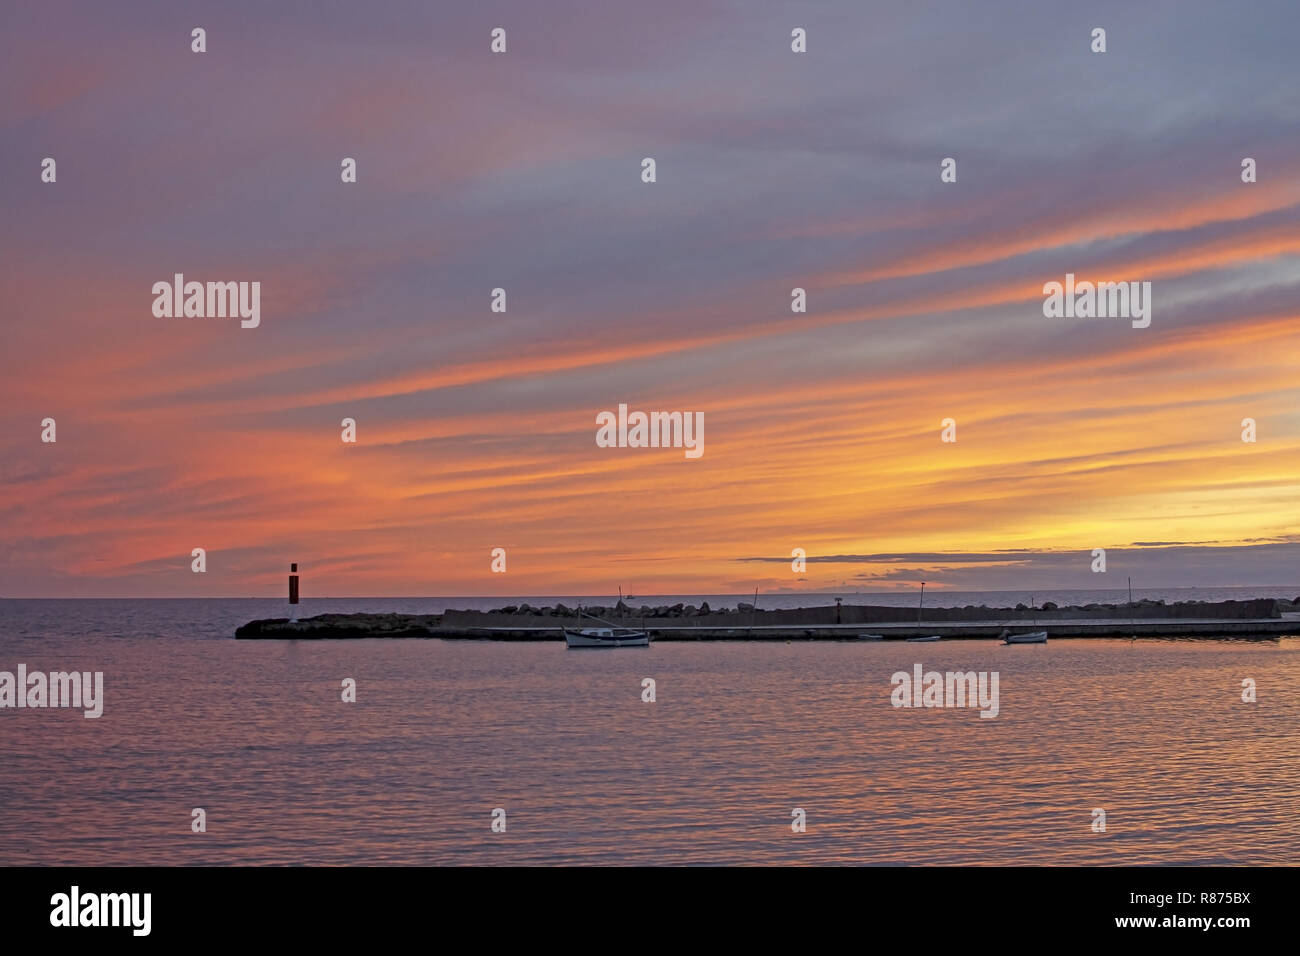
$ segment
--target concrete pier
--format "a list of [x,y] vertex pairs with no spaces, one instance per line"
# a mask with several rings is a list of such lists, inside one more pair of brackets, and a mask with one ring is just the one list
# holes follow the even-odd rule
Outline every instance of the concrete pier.
[[[913,609],[854,606],[758,611],[743,605],[735,610],[665,613],[617,612],[607,609],[599,616],[615,626],[645,630],[657,641],[726,640],[856,640],[860,634],[880,634],[886,641],[934,635],[949,639],[995,639],[1006,629],[1016,633],[1046,629],[1050,640],[1068,638],[1159,638],[1182,637],[1231,639],[1272,638],[1287,635],[1300,636],[1300,609],[1287,600],[1268,600],[1164,605],[1152,602],[1131,607],[1096,606],[1048,610],[973,608],[934,608],[919,622]],[[594,626],[594,622],[565,608],[532,609],[526,606],[492,612],[450,610],[440,615],[364,614],[327,614],[295,622],[282,619],[253,621],[237,629],[240,639],[350,639],[372,637],[425,637],[429,638],[562,641],[562,630]]]

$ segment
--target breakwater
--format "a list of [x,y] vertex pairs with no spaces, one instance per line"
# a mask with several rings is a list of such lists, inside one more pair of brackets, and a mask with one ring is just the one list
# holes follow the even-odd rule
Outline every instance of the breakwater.
[[[647,630],[655,640],[858,639],[860,634],[879,634],[884,639],[937,635],[947,638],[995,638],[1005,629],[1018,632],[1045,628],[1051,637],[1271,637],[1300,634],[1300,604],[1282,597],[1243,601],[1183,602],[1140,601],[1130,604],[996,608],[984,607],[916,609],[867,605],[840,605],[765,611],[744,603],[732,608],[686,605],[633,608],[621,602],[611,607],[587,607],[582,610],[615,626]],[[601,625],[566,605],[534,607],[524,603],[486,611],[449,610],[439,615],[371,614],[326,614],[293,622],[283,619],[258,619],[240,627],[235,636],[242,639],[334,639],[394,637],[524,640],[562,640],[562,630]]]

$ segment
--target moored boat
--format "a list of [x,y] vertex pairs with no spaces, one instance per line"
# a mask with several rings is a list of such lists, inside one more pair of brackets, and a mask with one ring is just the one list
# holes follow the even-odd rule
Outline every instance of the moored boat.
[[922,636],[907,638],[906,642],[935,642],[941,640],[941,635],[931,635],[929,636]]
[[1047,643],[1047,631],[1038,631],[1021,634],[1012,634],[1008,631],[1004,630],[1002,635],[1003,639],[1003,644],[1026,644]]
[[572,648],[620,647],[627,646],[649,646],[649,636],[647,632],[620,628],[590,628],[574,631],[563,629],[567,647]]

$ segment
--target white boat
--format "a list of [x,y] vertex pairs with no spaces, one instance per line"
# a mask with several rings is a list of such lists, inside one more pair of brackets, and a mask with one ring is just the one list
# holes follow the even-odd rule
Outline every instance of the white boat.
[[872,641],[883,640],[883,635],[877,634],[857,634],[857,640]]
[[1039,631],[1021,634],[1011,634],[1005,630],[1002,635],[1004,639],[1002,644],[1027,644],[1046,643],[1048,635],[1046,631]]
[[923,636],[907,638],[906,642],[933,642],[941,640],[941,635],[932,635],[930,636]]
[[569,648],[620,647],[627,646],[649,646],[649,636],[647,632],[620,628],[591,628],[575,631],[564,629],[566,643]]

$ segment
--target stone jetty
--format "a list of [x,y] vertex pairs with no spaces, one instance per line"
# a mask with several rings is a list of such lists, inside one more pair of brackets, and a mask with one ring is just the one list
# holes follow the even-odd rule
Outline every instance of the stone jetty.
[[[889,639],[936,635],[946,638],[995,638],[1006,628],[1014,632],[1045,629],[1051,639],[1071,637],[1166,637],[1267,638],[1300,634],[1300,601],[1300,597],[1216,602],[1185,601],[1170,604],[1160,601],[1058,607],[1050,602],[1034,610],[1023,604],[1007,608],[981,606],[925,608],[919,617],[915,608],[847,604],[763,611],[743,602],[734,607],[711,608],[708,603],[631,607],[621,602],[611,606],[584,606],[583,611],[616,626],[647,630],[654,640],[783,640],[806,639],[852,640],[870,632]],[[308,639],[419,638],[525,640],[562,640],[562,630],[601,625],[564,604],[536,607],[521,603],[487,611],[451,610],[435,615],[377,614],[324,614],[295,621],[282,618],[251,621],[236,630],[239,639]]]

